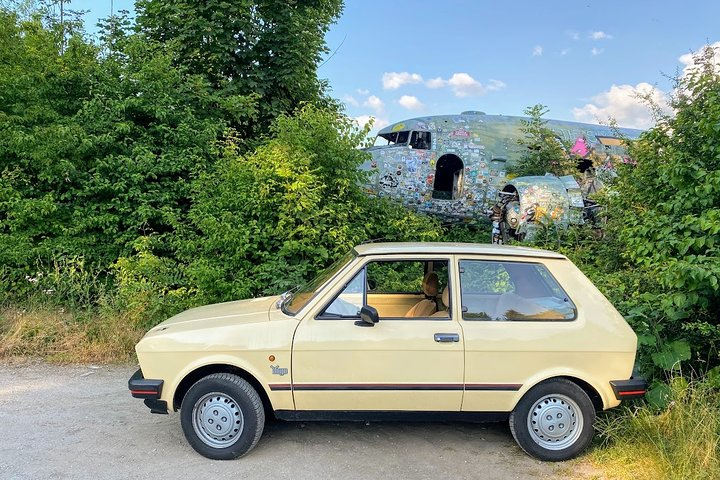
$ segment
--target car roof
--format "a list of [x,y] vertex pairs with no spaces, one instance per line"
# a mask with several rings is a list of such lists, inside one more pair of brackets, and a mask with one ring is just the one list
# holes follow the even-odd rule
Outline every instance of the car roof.
[[563,259],[567,259],[564,255],[554,252],[535,248],[489,244],[428,242],[394,242],[392,243],[367,243],[356,246],[355,250],[359,256],[391,254],[461,254],[526,257]]

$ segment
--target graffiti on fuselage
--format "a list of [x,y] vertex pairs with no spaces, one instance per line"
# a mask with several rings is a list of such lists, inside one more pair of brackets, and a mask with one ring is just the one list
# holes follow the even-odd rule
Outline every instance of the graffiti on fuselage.
[[[498,194],[508,182],[507,170],[523,155],[523,146],[517,142],[523,135],[521,117],[500,116],[471,112],[458,115],[421,117],[398,122],[379,131],[374,147],[368,149],[373,158],[362,167],[370,172],[366,190],[372,195],[396,197],[412,208],[445,217],[468,218],[482,213],[496,202]],[[609,128],[597,125],[548,120],[548,125],[565,144],[573,145],[572,151],[579,159],[621,152],[613,141],[601,142],[603,138],[617,140],[617,134]],[[639,136],[639,130],[619,129],[622,135],[632,138]]]

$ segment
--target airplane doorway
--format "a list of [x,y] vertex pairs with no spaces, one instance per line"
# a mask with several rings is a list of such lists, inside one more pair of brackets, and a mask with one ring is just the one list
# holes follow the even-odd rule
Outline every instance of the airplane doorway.
[[452,200],[459,199],[462,193],[463,187],[463,176],[464,166],[460,158],[454,155],[447,154],[440,157],[437,162],[435,174],[432,198],[442,200]]

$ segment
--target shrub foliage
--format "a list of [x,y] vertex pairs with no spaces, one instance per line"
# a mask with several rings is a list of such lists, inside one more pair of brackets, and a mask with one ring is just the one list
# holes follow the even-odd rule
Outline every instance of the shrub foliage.
[[601,228],[585,227],[539,236],[538,242],[543,246],[561,250],[573,259],[594,281],[628,320],[638,334],[640,367],[645,375],[657,380],[652,399],[660,402],[668,390],[658,382],[665,378],[666,372],[679,370],[683,362],[690,361],[692,368],[699,372],[720,372],[720,317],[720,215],[720,76],[712,48],[708,47],[695,55],[695,67],[677,79],[671,103],[675,115],[658,117],[656,125],[630,144],[629,153],[636,164],[619,164],[617,178],[598,200],[604,207]]
[[388,200],[370,200],[361,189],[363,175],[358,168],[367,155],[359,149],[367,133],[339,112],[316,73],[316,64],[325,50],[324,33],[340,12],[341,1],[287,3],[261,0],[239,4],[147,1],[140,2],[137,25],[120,15],[104,21],[98,45],[88,39],[79,20],[61,26],[48,9],[21,16],[9,9],[0,9],[0,227],[0,279],[5,302],[22,301],[30,295],[53,296],[52,302],[87,307],[109,304],[132,312],[145,327],[193,304],[279,293],[302,283],[355,244],[373,238],[422,240],[440,237],[437,221],[412,213]]

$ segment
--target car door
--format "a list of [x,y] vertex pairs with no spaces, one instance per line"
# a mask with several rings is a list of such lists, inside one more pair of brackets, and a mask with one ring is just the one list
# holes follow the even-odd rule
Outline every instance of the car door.
[[581,327],[576,320],[576,307],[543,264],[527,259],[489,257],[491,258],[459,258],[457,270],[459,283],[460,322],[464,333],[465,345],[465,390],[462,411],[510,411],[518,398],[518,392],[540,373],[575,362],[575,348],[569,340]]
[[[456,319],[452,318],[441,299],[442,289],[447,288],[449,258],[402,258],[384,256],[370,259],[340,280],[332,295],[310,315],[300,322],[294,337],[292,361],[292,384],[296,410],[398,411],[459,411],[462,399],[463,379],[463,345],[461,329]],[[359,311],[363,304],[375,306],[379,313],[379,322],[371,326],[361,326]],[[440,285],[426,295],[422,290],[423,277],[429,277],[432,269],[438,270]],[[405,312],[422,300],[436,304],[438,312],[426,309],[413,317],[404,317]]]

